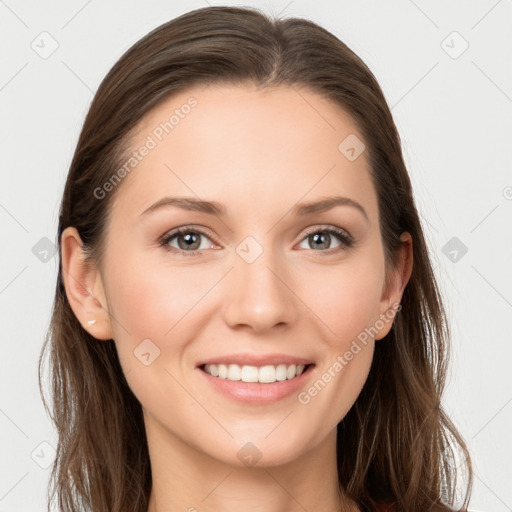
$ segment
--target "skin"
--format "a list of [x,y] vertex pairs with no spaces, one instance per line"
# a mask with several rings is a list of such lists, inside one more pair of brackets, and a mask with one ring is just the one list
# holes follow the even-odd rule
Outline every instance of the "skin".
[[[119,184],[108,225],[106,251],[101,265],[84,264],[80,238],[75,228],[67,228],[62,235],[62,255],[66,292],[76,317],[97,341],[114,339],[129,386],[143,406],[153,477],[149,511],[179,510],[218,511],[320,511],[359,510],[338,488],[336,461],[336,426],[356,400],[368,376],[375,345],[391,329],[391,318],[309,404],[298,403],[297,393],[268,405],[241,404],[214,391],[195,367],[199,360],[232,353],[286,353],[315,361],[306,389],[344,353],[361,333],[399,302],[412,270],[412,240],[405,232],[398,260],[385,287],[385,260],[379,225],[377,196],[370,177],[366,151],[351,162],[337,148],[350,133],[363,140],[350,116],[334,104],[309,91],[283,86],[258,90],[252,86],[212,85],[188,89],[157,107],[143,119],[132,142],[134,150],[142,145],[153,129],[193,95],[199,103]],[[157,242],[161,236],[182,225],[202,226],[211,236],[202,236],[199,256],[168,251]],[[141,212],[166,195],[197,197],[222,203],[227,209],[226,218],[167,206],[141,217]],[[332,196],[334,192],[359,202],[366,211],[368,219],[356,208],[344,205],[302,218],[290,214],[296,203]],[[332,225],[347,230],[356,241],[348,249],[334,236],[318,249],[305,233],[305,228],[318,227],[317,233]],[[147,367],[132,352],[148,337],[160,350],[160,355]],[[235,251],[246,236],[252,236],[264,251],[250,264]],[[249,441],[262,453],[260,461],[248,468],[236,454]],[[170,244],[177,252],[179,247],[177,236]]]

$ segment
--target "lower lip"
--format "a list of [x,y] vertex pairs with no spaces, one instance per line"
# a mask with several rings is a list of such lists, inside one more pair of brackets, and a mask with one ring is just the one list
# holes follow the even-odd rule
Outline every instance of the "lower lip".
[[233,381],[212,376],[200,368],[196,368],[218,392],[230,398],[243,403],[264,404],[269,404],[274,403],[297,392],[305,383],[312,372],[314,366],[312,363],[301,375],[290,380],[278,381],[271,383],[248,383],[241,381]]

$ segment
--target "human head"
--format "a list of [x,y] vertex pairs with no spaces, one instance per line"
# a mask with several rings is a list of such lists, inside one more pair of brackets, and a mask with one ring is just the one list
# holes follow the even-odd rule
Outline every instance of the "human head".
[[[432,454],[432,436],[446,429],[456,435],[440,406],[446,360],[445,354],[447,331],[442,306],[400,148],[400,139],[382,93],[372,73],[340,40],[309,21],[295,19],[272,22],[253,9],[207,8],[189,13],[153,31],[125,54],[102,82],[88,113],[66,183],[59,222],[59,247],[64,230],[72,225],[78,231],[88,263],[99,268],[109,260],[109,230],[117,198],[141,175],[147,160],[116,186],[107,191],[104,186],[136,147],[140,147],[158,109],[180,97],[181,106],[192,91],[204,91],[204,96],[233,87],[246,91],[251,83],[259,100],[284,89],[303,92],[306,101],[328,102],[339,109],[336,113],[364,145],[364,153],[350,168],[367,165],[369,182],[374,190],[384,269],[384,290],[403,261],[398,257],[412,240],[412,272],[395,292],[401,297],[401,311],[385,328],[368,363],[368,377],[353,406],[338,426],[338,465],[340,484],[363,505],[370,481],[374,486],[375,498],[397,498],[410,507],[435,501],[440,488],[440,465],[447,464],[448,454]],[[126,380],[114,341],[103,335],[99,324],[92,329],[104,343],[89,334],[78,320],[80,313],[72,309],[64,285],[64,271],[60,265],[53,327],[54,365],[61,380],[56,389],[66,405],[56,419],[64,442],[60,451],[63,461],[73,443],[88,441],[81,449],[108,455],[105,467],[96,469],[117,485],[119,495],[127,493],[127,475],[112,469],[115,458],[131,462],[141,477],[140,486],[131,487],[138,495],[125,498],[142,504],[150,481],[147,453],[144,444],[142,411]],[[84,419],[95,428],[95,438],[72,431],[74,407],[94,406],[80,411]],[[100,302],[99,309],[107,309],[105,300],[85,289],[88,303]],[[428,490],[421,495],[405,492],[404,483]],[[109,310],[113,331],[121,332],[124,327]],[[399,453],[404,445],[413,451],[417,466],[407,465],[412,454]],[[81,276],[74,273],[67,276],[67,288]],[[70,460],[78,476],[83,460]],[[118,419],[101,427],[101,417]],[[128,448],[122,438],[133,440]],[[71,405],[72,395],[78,399]]]

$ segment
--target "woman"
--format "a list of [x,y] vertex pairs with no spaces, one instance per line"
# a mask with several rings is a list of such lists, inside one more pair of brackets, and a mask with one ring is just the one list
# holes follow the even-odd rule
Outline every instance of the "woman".
[[366,511],[448,511],[455,501],[457,452],[464,456],[469,479],[462,510],[467,506],[472,479],[468,448],[440,405],[447,365],[449,331],[401,151],[399,135],[379,85],[365,64],[335,36],[308,20],[296,19],[273,20],[251,8],[209,7],[187,13],[155,29],[126,52],[101,83],[86,118],[66,182],[59,219],[60,266],[51,326],[41,357],[50,349],[53,415],[59,438],[50,496],[65,510],[160,512],[165,510]]

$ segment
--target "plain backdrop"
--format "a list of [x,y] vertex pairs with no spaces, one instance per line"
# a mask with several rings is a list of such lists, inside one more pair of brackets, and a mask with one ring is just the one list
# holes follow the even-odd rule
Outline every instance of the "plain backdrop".
[[187,11],[209,5],[252,5],[270,14],[310,18],[335,34],[363,59],[380,82],[402,138],[403,149],[442,290],[446,298],[453,334],[453,354],[444,405],[470,445],[475,467],[475,483],[471,506],[472,511],[501,512],[512,510],[511,428],[512,424],[511,348],[512,308],[512,143],[512,5],[510,1],[451,2],[395,0],[386,2],[277,0],[264,2],[140,1],[59,0],[47,2],[0,0],[0,113],[1,166],[0,215],[3,244],[0,283],[2,326],[0,426],[1,437],[0,511],[44,511],[48,476],[56,437],[41,402],[37,381],[37,362],[50,316],[58,264],[54,252],[58,211],[63,185],[83,120],[98,84],[123,52],[151,29]]

